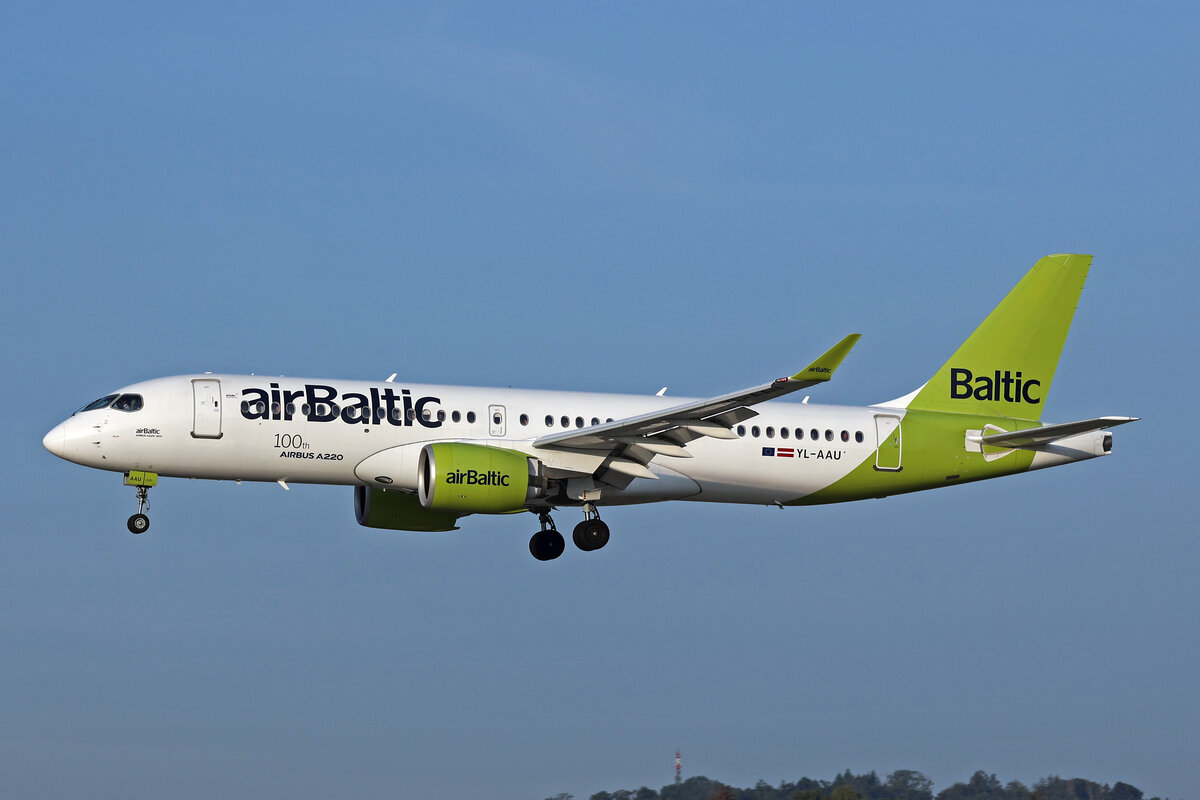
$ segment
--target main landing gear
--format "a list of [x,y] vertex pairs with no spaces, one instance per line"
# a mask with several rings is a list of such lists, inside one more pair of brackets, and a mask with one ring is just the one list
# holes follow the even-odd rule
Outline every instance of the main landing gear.
[[529,544],[530,551],[534,558],[540,561],[547,561],[559,557],[565,549],[565,539],[556,529],[548,511],[544,510],[538,513],[541,526],[541,530],[533,535]]
[[608,543],[610,536],[608,525],[602,521],[594,504],[588,502],[583,505],[585,519],[574,527],[573,534],[573,541],[579,549],[586,552],[600,549]]
[[[609,527],[600,519],[595,505],[589,502],[584,504],[585,519],[574,527],[572,540],[579,549],[586,552],[600,549],[608,543],[610,536]],[[534,558],[540,561],[552,560],[560,556],[566,547],[564,537],[558,532],[548,511],[538,511],[541,530],[533,535],[529,545],[530,551]]]
[[136,488],[137,497],[139,504],[139,512],[129,517],[127,524],[128,530],[134,534],[140,534],[148,530],[150,523],[148,516],[143,512],[149,509],[148,494],[148,486],[141,485]]

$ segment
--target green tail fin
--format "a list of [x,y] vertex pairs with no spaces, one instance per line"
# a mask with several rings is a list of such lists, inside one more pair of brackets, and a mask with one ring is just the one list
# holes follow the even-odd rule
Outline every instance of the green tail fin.
[[1092,258],[1088,255],[1060,254],[1047,256],[1039,260],[936,374],[913,396],[907,408],[994,415],[1030,420],[1039,420]]

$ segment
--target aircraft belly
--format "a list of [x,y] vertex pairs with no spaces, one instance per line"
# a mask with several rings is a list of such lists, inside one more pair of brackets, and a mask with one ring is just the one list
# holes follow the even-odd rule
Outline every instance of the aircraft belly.
[[688,499],[700,493],[701,489],[697,482],[673,470],[655,464],[652,469],[659,479],[636,478],[623,490],[604,488],[601,493],[602,505],[626,505],[684,499]]

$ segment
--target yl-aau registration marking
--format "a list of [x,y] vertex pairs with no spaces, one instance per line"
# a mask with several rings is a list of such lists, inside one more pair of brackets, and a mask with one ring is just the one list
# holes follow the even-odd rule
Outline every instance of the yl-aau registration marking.
[[[80,464],[124,474],[125,484],[135,487],[140,508],[127,525],[135,534],[147,530],[146,497],[160,476],[353,486],[355,519],[364,526],[394,530],[447,531],[467,516],[532,511],[541,524],[530,540],[531,554],[544,561],[561,555],[566,544],[550,515],[568,507],[583,514],[571,537],[581,551],[597,550],[609,542],[609,527],[600,517],[601,508],[674,500],[794,506],[874,498],[997,477],[1108,455],[1113,445],[1111,429],[1135,418],[1107,416],[1054,425],[1039,421],[1091,259],[1077,254],[1042,258],[926,383],[895,401],[856,407],[770,401],[829,380],[860,337],[847,336],[804,369],[778,380],[717,397],[700,399],[440,385],[197,374],[143,381],[104,396],[59,423],[43,440],[50,453]],[[1037,321],[1038,336],[1027,335],[1030,321]]]

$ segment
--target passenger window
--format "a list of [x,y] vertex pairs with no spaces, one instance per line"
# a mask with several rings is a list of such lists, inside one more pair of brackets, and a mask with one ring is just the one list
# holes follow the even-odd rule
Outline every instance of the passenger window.
[[439,410],[437,413],[437,420],[440,422],[444,422],[446,418],[445,410]]
[[522,413],[519,418],[520,425],[525,426],[529,425],[529,418],[527,414]]
[[828,441],[832,441],[834,437],[833,431],[829,429],[826,429],[825,434],[825,439]]
[[782,427],[779,432],[781,438],[786,439],[789,437],[789,431],[786,427]]
[[744,437],[746,433],[746,429],[744,425],[738,425],[736,430],[738,435],[741,437]]
[[775,430],[772,426],[768,426],[765,430],[765,434],[768,439],[774,438]]
[[757,426],[752,426],[751,433],[752,437],[757,438],[760,434],[760,428]]
[[843,430],[840,435],[843,442],[848,442],[850,437],[848,431]]
[[546,415],[545,420],[545,427],[553,427],[553,419],[552,415]]
[[452,422],[459,423],[461,419],[461,415],[459,411],[454,410],[451,415]]
[[570,419],[566,416],[562,416],[560,419],[561,427],[566,428],[570,426]]
[[576,428],[584,428],[584,421],[582,417],[575,417],[575,424]]
[[819,431],[816,429],[810,429],[810,438],[815,441],[819,439]]
[[476,420],[476,414],[472,411],[468,411],[466,417],[468,424],[473,424]]
[[862,443],[864,440],[864,434],[860,431],[855,432],[855,439],[857,443]]
[[591,424],[592,426],[596,426],[600,424],[599,419],[595,417],[594,416],[591,420]]

